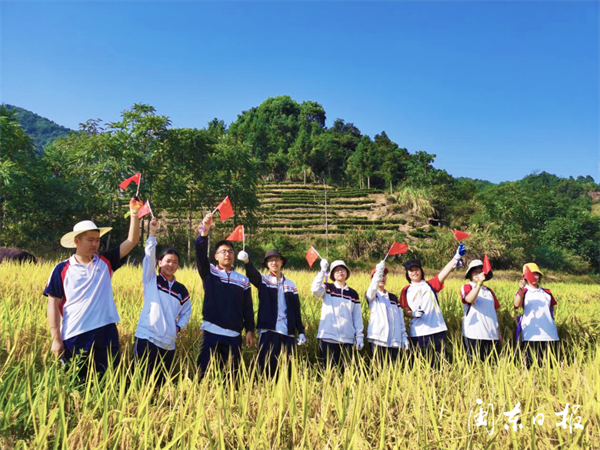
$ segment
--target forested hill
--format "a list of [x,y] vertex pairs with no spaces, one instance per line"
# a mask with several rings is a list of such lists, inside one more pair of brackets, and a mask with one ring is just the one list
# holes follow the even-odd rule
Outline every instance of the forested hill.
[[[364,134],[357,126],[338,117],[328,128],[325,109],[316,101],[297,102],[288,96],[277,96],[241,113],[231,125],[217,119],[197,128],[176,128],[167,115],[159,115],[151,105],[136,104],[111,121],[81,118],[81,128],[51,141],[38,153],[13,111],[0,107],[0,245],[16,246],[56,256],[60,236],[84,217],[114,228],[105,245],[127,233],[128,222],[122,219],[134,187],[122,192],[118,183],[138,172],[142,173],[141,197],[151,200],[154,213],[162,219],[161,235],[163,243],[184,250],[190,260],[198,221],[204,212],[213,210],[226,195],[234,205],[235,217],[219,226],[213,238],[226,238],[234,225],[243,224],[248,233],[247,248],[255,256],[272,246],[283,250],[299,264],[305,264],[303,257],[309,245],[329,248],[330,257],[371,264],[387,250],[390,240],[409,243],[409,257],[418,257],[429,267],[443,267],[456,244],[449,227],[469,233],[470,256],[490,255],[495,269],[520,269],[525,261],[535,261],[545,268],[573,273],[598,273],[600,265],[600,187],[590,175],[564,178],[547,173],[533,173],[521,180],[496,184],[467,178],[457,178],[434,166],[436,155],[407,149],[390,139],[384,129],[373,137]],[[328,188],[328,222],[324,225],[325,207],[324,189]]]
[[13,105],[5,104],[4,107],[9,111],[14,111],[15,116],[26,134],[32,138],[37,152],[41,153],[46,145],[59,137],[65,136],[73,130],[60,125],[52,121],[28,110]]

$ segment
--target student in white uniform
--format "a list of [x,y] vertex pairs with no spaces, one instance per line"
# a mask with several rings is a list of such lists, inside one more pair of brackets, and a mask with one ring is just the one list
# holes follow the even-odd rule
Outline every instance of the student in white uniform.
[[519,281],[519,288],[515,294],[514,305],[515,310],[523,307],[523,313],[521,321],[522,348],[525,353],[527,367],[531,366],[535,357],[540,365],[549,350],[557,352],[559,339],[558,332],[554,317],[554,308],[557,304],[550,290],[540,287],[543,274],[536,263],[528,263],[523,266],[523,275],[528,267],[535,277],[535,282],[530,283],[524,278]]
[[404,287],[401,293],[400,302],[406,316],[411,318],[410,327],[410,339],[412,347],[419,354],[428,351],[430,358],[431,366],[439,366],[442,356],[445,351],[445,341],[447,328],[439,304],[437,295],[443,288],[443,282],[466,253],[465,244],[460,244],[454,256],[439,273],[436,277],[426,281],[420,260],[416,259],[411,259],[403,264],[406,270],[406,277],[410,284]]
[[[328,261],[324,259],[321,262],[321,271],[317,274],[310,289],[315,297],[323,299],[320,322],[317,334],[321,357],[324,368],[329,364],[337,367],[350,356],[354,344],[359,351],[364,347],[363,324],[360,300],[357,292],[346,284],[346,280],[350,277],[350,271],[345,263],[340,260],[334,261],[331,266],[332,271],[328,272]],[[330,283],[325,282],[328,274],[334,282]]]
[[[157,242],[156,237],[159,225],[158,219],[154,218],[149,223],[149,236],[146,243],[143,264],[144,303],[139,319],[135,335],[134,354],[137,362],[146,357],[149,372],[162,364],[168,373],[171,369],[173,362],[178,333],[186,326],[190,319],[192,310],[188,291],[184,285],[175,279],[175,274],[179,267],[180,258],[178,253],[172,249],[165,249],[158,260],[159,273],[156,272],[156,250]],[[160,379],[163,380],[163,371],[160,371]]]
[[388,270],[385,266],[385,261],[381,261],[371,272],[371,282],[366,294],[370,309],[370,315],[366,338],[370,342],[373,360],[388,359],[393,363],[397,360],[400,349],[407,350],[409,345],[402,309],[396,296],[385,289]]
[[499,355],[502,338],[498,317],[496,311],[500,305],[494,292],[489,288],[484,286],[484,282],[488,281],[494,276],[491,271],[486,275],[483,271],[483,261],[476,259],[469,264],[465,277],[471,281],[461,287],[461,297],[464,309],[463,328],[463,340],[469,361],[478,356],[483,362],[490,354]]

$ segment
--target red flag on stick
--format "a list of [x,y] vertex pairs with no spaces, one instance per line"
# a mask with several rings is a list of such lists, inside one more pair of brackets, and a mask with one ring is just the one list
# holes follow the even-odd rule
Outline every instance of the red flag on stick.
[[314,247],[311,246],[307,252],[306,257],[307,261],[309,265],[311,269],[314,263],[320,256]]
[[216,210],[219,210],[220,214],[220,221],[224,221],[233,216],[234,216],[234,214],[232,206],[228,196],[217,206]]
[[457,241],[461,242],[460,241],[469,237],[470,237],[470,235],[464,232],[457,230],[453,230],[453,229],[451,230],[457,240]]
[[389,255],[396,255],[406,253],[409,247],[405,244],[399,243],[394,241],[391,247],[388,252]]
[[227,240],[232,241],[244,241],[244,226],[239,224],[227,238]]
[[483,262],[483,271],[486,276],[490,271],[491,271],[492,267],[487,254],[485,254]]
[[151,209],[149,201],[146,201],[143,206],[142,206],[138,212],[138,218],[142,219],[141,218],[151,213],[153,218],[154,216]]
[[536,281],[535,275],[533,273],[529,268],[528,266],[525,266],[525,272],[523,276],[530,284],[534,284]]
[[120,188],[124,190],[129,186],[131,182],[135,182],[139,187],[140,181],[141,173],[138,173],[122,181],[119,185]]

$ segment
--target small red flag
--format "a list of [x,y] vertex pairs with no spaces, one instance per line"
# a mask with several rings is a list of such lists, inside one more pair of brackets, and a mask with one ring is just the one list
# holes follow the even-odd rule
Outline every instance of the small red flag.
[[306,257],[307,261],[309,265],[311,269],[314,263],[320,256],[316,250],[311,246],[307,252]]
[[394,241],[391,247],[388,252],[389,255],[396,255],[406,253],[409,247],[405,244],[399,243]]
[[492,267],[487,254],[485,254],[483,262],[483,271],[486,276],[490,271],[491,271]]
[[120,188],[124,190],[129,186],[131,182],[134,182],[139,186],[140,181],[141,173],[138,173],[122,181],[119,185]]
[[533,273],[529,268],[528,266],[525,266],[525,272],[523,276],[530,284],[534,284],[536,281],[535,275]]
[[243,241],[244,239],[244,226],[239,224],[227,238],[227,240],[232,241]]
[[143,206],[142,206],[138,212],[138,218],[141,218],[152,213],[149,201],[146,201]]
[[453,230],[453,229],[451,230],[458,242],[459,241],[460,241],[469,237],[470,237],[470,235],[464,232],[457,230]]
[[233,216],[234,216],[234,214],[232,206],[228,196],[217,206],[217,208],[220,213],[220,221],[224,221]]

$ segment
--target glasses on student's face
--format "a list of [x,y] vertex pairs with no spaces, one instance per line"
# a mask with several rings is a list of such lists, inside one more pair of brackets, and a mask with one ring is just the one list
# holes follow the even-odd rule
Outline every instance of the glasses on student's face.
[[234,254],[234,250],[221,250],[217,252],[217,254],[221,254],[225,255],[230,254]]

